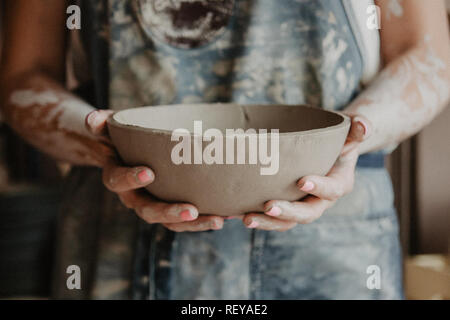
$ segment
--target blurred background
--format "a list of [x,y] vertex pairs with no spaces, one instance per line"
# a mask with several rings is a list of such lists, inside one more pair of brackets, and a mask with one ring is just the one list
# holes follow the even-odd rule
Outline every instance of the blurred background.
[[[401,238],[405,260],[405,278],[406,296],[410,299],[450,299],[450,125],[450,108],[447,108],[435,121],[418,135],[400,145],[386,160],[386,164],[390,170],[396,195],[396,202],[401,228]],[[0,116],[0,298],[45,298],[49,297],[55,222],[61,197],[60,192],[64,176],[70,167],[56,162],[32,148],[15,135],[2,121]],[[2,23],[3,1],[0,1],[0,32]],[[75,86],[68,71],[69,86]],[[448,12],[450,17],[450,0],[446,0]]]

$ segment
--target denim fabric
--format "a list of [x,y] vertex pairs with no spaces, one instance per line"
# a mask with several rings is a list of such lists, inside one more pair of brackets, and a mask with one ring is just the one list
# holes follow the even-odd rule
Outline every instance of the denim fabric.
[[[228,220],[221,231],[175,234],[158,227],[147,232],[160,233],[150,241],[162,243],[168,237],[161,234],[172,234],[171,245],[164,247],[165,259],[158,259],[158,244],[153,246],[153,258],[147,266],[153,271],[148,283],[157,284],[150,288],[144,286],[140,289],[148,290],[145,298],[158,299],[402,299],[401,251],[399,243],[397,218],[393,205],[392,187],[388,173],[384,169],[358,168],[354,191],[340,200],[317,221],[308,225],[301,225],[284,233],[245,229],[240,220]],[[381,289],[369,289],[366,283],[369,276],[366,269],[374,264],[381,269]]]
[[[202,33],[197,28],[199,24],[186,18],[182,27],[178,28],[179,21],[172,22],[165,12],[182,10],[182,4],[195,2],[199,6],[205,6],[209,0],[165,2],[150,0],[127,1],[108,0],[108,7],[110,11],[107,30],[100,34],[110,34],[109,66],[110,78],[109,97],[110,109],[120,109],[139,106],[183,103],[214,102],[300,104],[308,104],[328,109],[340,109],[346,106],[358,92],[362,71],[362,61],[358,45],[341,1],[327,0],[310,0],[304,1],[284,0],[282,5],[274,0],[223,0],[223,3],[234,3],[232,15],[221,33],[199,47],[189,48],[176,48],[171,40],[165,41],[155,34],[161,29],[161,25],[152,25],[152,21],[164,21],[168,34]],[[133,3],[147,3],[146,10],[139,11],[133,7]],[[189,11],[178,15],[190,18]],[[137,22],[136,11],[143,17]],[[222,1],[213,1],[220,7]],[[160,5],[163,9],[156,9]]]
[[382,152],[372,152],[374,153],[369,153],[361,155],[359,157],[356,166],[362,168],[384,168],[385,166],[385,161],[386,153]]

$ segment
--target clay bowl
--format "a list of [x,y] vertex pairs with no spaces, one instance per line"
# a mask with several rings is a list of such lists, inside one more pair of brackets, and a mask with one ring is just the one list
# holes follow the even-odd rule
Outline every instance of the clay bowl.
[[[187,202],[196,205],[202,214],[213,214],[225,216],[263,211],[263,204],[269,200],[297,200],[306,195],[296,187],[297,180],[306,175],[325,175],[335,162],[345,141],[350,125],[350,119],[338,113],[305,106],[293,105],[248,105],[226,104],[194,104],[190,105],[155,106],[130,109],[117,112],[108,121],[109,134],[123,161],[129,166],[146,165],[152,168],[156,175],[156,180],[146,189],[159,199],[170,202]],[[279,146],[278,171],[276,171],[276,147],[270,164],[262,164],[258,151],[267,150],[265,155],[269,156],[273,144]],[[227,134],[226,129],[255,129],[256,133],[236,135]],[[223,165],[218,158],[214,163],[201,155],[216,155],[211,145],[212,141],[219,143],[214,145],[218,155],[222,154]],[[214,131],[222,136],[216,135],[209,141],[203,141],[202,136],[211,128],[219,129]],[[177,162],[184,156],[185,161],[179,164],[174,163],[173,151],[178,145]],[[202,121],[202,133],[195,132],[194,121]],[[250,138],[258,141],[257,150],[250,151]],[[172,139],[174,129],[185,128],[185,132],[178,131],[178,139]],[[185,152],[180,152],[180,142],[190,140],[191,144],[184,144]],[[245,152],[244,164],[238,164],[238,155]],[[226,146],[229,142],[231,149],[234,141],[234,153],[228,152],[228,163]],[[278,142],[275,135],[270,135],[271,129],[279,129]],[[245,142],[245,147],[238,150],[238,138]],[[268,129],[266,141],[259,129]],[[261,168],[271,167],[263,176]],[[196,160],[203,164],[195,164],[195,154],[200,155]],[[258,144],[262,141],[265,145],[265,149]],[[206,152],[208,144],[211,148]],[[253,155],[253,162],[249,161]]]

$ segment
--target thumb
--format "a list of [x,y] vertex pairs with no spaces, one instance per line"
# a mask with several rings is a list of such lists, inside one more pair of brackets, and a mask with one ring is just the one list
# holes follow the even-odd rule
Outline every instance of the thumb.
[[109,117],[114,113],[112,110],[94,110],[87,115],[85,120],[85,124],[88,131],[94,135],[101,136],[106,136],[106,122]]
[[369,120],[365,117],[361,115],[350,115],[351,119],[351,125],[348,136],[347,137],[346,143],[351,143],[355,142],[359,143],[365,140],[370,136],[371,132],[371,124]]
[[348,154],[352,151],[357,149],[360,143],[367,139],[370,135],[372,129],[370,121],[365,117],[361,115],[347,114],[351,119],[351,126],[345,143],[343,148],[341,152],[341,156],[344,156]]

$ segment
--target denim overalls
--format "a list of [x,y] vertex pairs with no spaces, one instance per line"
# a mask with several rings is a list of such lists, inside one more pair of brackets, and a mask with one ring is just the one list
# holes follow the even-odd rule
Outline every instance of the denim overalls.
[[[239,220],[226,221],[223,230],[197,233],[174,233],[159,225],[149,225],[141,221],[101,184],[100,170],[77,168],[73,170],[66,187],[67,200],[60,217],[60,234],[54,291],[55,298],[214,299],[402,299],[401,253],[391,181],[383,163],[383,153],[362,155],[357,166],[354,191],[341,199],[318,220],[310,225],[302,225],[283,233],[246,229]],[[305,104],[336,110],[345,108],[359,92],[363,66],[363,59],[342,0],[226,0],[204,1],[180,0],[174,1],[140,0],[136,1],[106,0],[102,1],[80,1],[87,26],[82,31],[92,70],[95,97],[90,101],[98,107],[108,107],[115,110],[146,105],[205,102]],[[83,290],[75,293],[65,289],[65,265],[79,264],[85,275]],[[380,288],[371,286],[372,276],[380,276]]]

